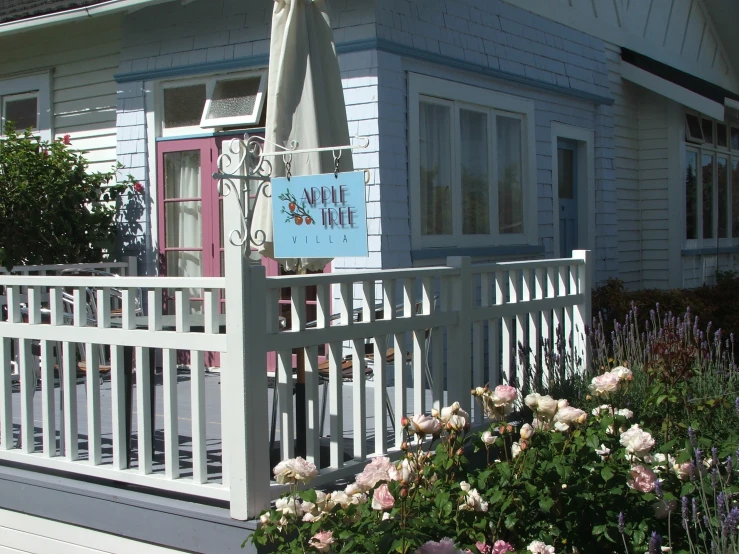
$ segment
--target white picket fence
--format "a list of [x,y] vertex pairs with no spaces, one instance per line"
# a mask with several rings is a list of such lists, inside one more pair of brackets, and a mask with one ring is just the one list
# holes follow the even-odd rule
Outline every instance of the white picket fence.
[[[262,267],[249,265],[236,247],[227,252],[226,278],[85,277],[0,275],[5,305],[0,328],[0,442],[0,460],[230,502],[232,517],[243,520],[260,512],[282,489],[268,479],[272,463],[295,455],[298,437],[306,458],[323,467],[317,483],[331,482],[359,470],[372,454],[397,455],[403,438],[398,419],[457,399],[465,409],[472,409],[470,389],[489,380],[523,381],[522,367],[541,358],[544,339],[552,340],[555,328],[561,326],[576,352],[585,355],[583,330],[590,317],[590,252],[578,251],[573,258],[473,265],[468,258],[450,258],[443,267],[266,278]],[[267,354],[276,353],[277,424],[280,443],[270,460],[271,445]],[[304,301],[309,290],[315,290],[317,321],[308,321]],[[304,412],[299,411],[302,383],[293,395],[296,364],[305,374]],[[280,326],[280,299],[290,298],[291,325]],[[220,354],[221,374],[207,373],[207,360]],[[520,343],[531,348],[528,361],[513,363]],[[327,424],[321,434],[325,388]],[[219,313],[220,299],[226,294],[226,314]],[[473,418],[479,422],[483,416],[473,408]],[[146,314],[136,299],[145,298]],[[368,382],[367,363],[373,368]]]

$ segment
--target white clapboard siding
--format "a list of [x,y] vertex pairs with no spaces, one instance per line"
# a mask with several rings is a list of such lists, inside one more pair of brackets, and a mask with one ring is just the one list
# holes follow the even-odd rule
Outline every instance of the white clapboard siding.
[[668,139],[667,99],[648,91],[642,90],[639,101],[639,135],[640,153],[639,158],[640,198],[642,229],[642,286],[646,288],[665,288],[669,286],[669,273],[665,270],[669,265],[669,228]]
[[113,77],[118,68],[120,51],[122,18],[116,15],[62,25],[0,39],[0,80],[19,74],[52,70],[53,127],[55,138],[70,134],[73,148],[87,152],[86,156],[92,171],[108,171],[116,164],[116,117],[117,87]]
[[732,40],[731,27],[725,25],[723,19],[734,18],[735,2],[709,2],[701,0],[505,0],[510,3],[539,15],[589,34],[631,49],[671,66],[731,90],[739,88],[739,76],[730,62],[730,54],[722,42],[721,28],[726,29],[727,35],[724,40]]
[[629,288],[639,288],[641,284],[641,237],[639,187],[639,149],[637,95],[635,86],[621,78],[621,65],[620,48],[607,42],[606,47],[611,92],[613,96],[615,163],[617,193],[619,276]]
[[0,510],[0,553],[45,554],[51,552],[59,554],[127,554],[131,553],[144,554],[157,554],[176,553],[181,551],[132,540],[59,522],[6,510]]

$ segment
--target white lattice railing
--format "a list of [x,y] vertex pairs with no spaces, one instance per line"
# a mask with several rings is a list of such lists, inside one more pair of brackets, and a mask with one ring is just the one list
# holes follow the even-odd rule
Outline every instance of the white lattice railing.
[[[276,460],[302,454],[322,468],[317,483],[333,481],[357,470],[372,455],[398,453],[402,440],[399,418],[457,400],[480,421],[471,401],[471,386],[502,379],[523,383],[525,366],[542,359],[544,342],[554,340],[554,330],[560,326],[573,351],[584,353],[584,323],[589,320],[590,278],[589,252],[578,251],[574,258],[474,265],[466,258],[450,258],[444,267],[266,278],[262,266],[250,266],[236,248],[227,252],[227,278],[181,278],[34,276],[0,275],[0,286],[6,299],[0,323],[0,449],[2,460],[174,492],[230,501],[232,516],[243,519],[257,514],[281,489],[267,479]],[[274,432],[270,437],[267,355],[276,356],[275,386],[278,394]],[[289,303],[288,325],[280,326],[280,306]],[[216,376],[205,369],[219,355],[221,370]],[[310,292],[316,319],[310,322],[305,298]],[[523,347],[524,363],[514,363],[520,342]]]

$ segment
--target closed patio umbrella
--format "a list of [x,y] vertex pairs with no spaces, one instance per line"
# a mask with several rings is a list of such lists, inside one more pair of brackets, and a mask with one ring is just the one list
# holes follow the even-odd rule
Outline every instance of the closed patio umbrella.
[[[275,0],[272,23],[266,114],[265,153],[279,151],[274,145],[289,147],[296,142],[299,150],[323,147],[344,146],[350,144],[342,84],[330,21],[328,0]],[[290,175],[307,175],[335,172],[333,152],[295,154],[290,163]],[[252,233],[261,230],[265,232],[265,241],[258,249],[262,255],[274,259],[273,240],[273,219],[270,201],[262,197],[257,201],[252,226]],[[324,268],[331,259],[277,259],[288,270],[300,273]],[[286,176],[286,168],[282,155],[269,158],[272,164],[272,177]],[[340,158],[339,172],[353,170],[350,151],[344,151]]]

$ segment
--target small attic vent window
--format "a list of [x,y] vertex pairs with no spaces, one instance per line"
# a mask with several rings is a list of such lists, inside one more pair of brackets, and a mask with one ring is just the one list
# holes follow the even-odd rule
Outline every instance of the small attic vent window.
[[705,142],[700,118],[696,115],[692,114],[686,114],[686,140],[689,142],[701,144]]
[[179,135],[186,131],[195,131],[203,129],[254,125],[260,121],[263,109],[266,83],[266,72],[216,77],[206,80],[168,83],[163,86],[163,135]]

